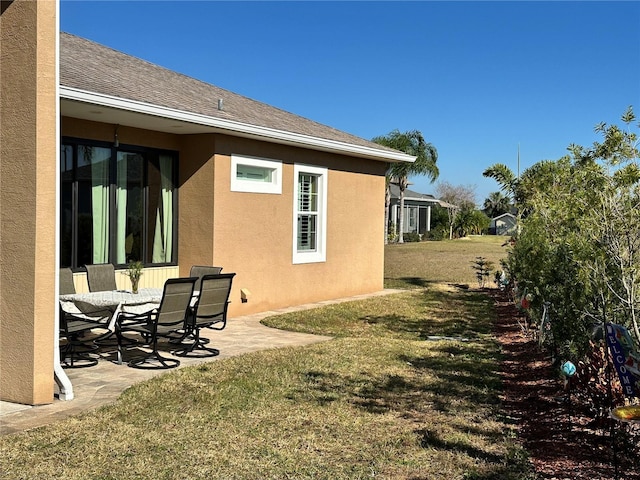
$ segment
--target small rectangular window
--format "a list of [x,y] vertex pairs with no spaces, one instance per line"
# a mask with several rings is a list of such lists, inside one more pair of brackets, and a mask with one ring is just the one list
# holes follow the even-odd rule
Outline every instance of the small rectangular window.
[[274,175],[275,169],[268,168],[262,167],[257,167],[248,165],[238,164],[236,171],[236,178],[241,180],[261,182],[272,183]]
[[231,156],[231,191],[240,192],[281,194],[282,190],[281,182],[282,172],[282,163],[278,161],[233,155]]

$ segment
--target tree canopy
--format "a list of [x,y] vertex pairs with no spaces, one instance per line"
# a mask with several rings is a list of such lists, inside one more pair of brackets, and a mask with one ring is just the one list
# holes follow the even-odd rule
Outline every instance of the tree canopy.
[[[437,163],[438,154],[436,148],[425,140],[421,132],[417,130],[408,131],[403,133],[396,129],[385,135],[376,137],[371,140],[381,145],[398,150],[416,157],[414,163],[400,162],[390,164],[387,174],[388,183],[397,184],[400,190],[400,210],[398,243],[403,243],[404,220],[404,193],[409,184],[409,176],[426,175],[432,182],[440,175]],[[389,188],[387,184],[386,218],[385,229],[388,224],[388,216]],[[385,231],[385,241],[389,236]]]
[[381,145],[395,149],[416,157],[416,161],[412,163],[404,162],[399,162],[391,164],[389,170],[389,176],[395,179],[399,183],[404,182],[408,183],[408,178],[411,176],[422,175],[426,176],[432,181],[436,180],[439,175],[439,170],[437,164],[437,160],[438,156],[436,148],[430,143],[426,142],[421,132],[417,130],[402,132],[396,129],[386,135],[373,138],[372,141]]
[[507,196],[500,192],[492,192],[485,200],[483,204],[483,210],[486,215],[490,218],[494,218],[505,213],[508,213],[511,209],[511,205],[510,200]]

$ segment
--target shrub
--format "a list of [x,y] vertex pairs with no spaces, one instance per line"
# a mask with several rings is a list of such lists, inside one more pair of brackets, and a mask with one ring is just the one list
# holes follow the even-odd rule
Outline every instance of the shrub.
[[483,289],[487,284],[490,276],[493,269],[493,264],[485,259],[486,258],[479,256],[481,257],[476,257],[476,259],[473,263],[472,267],[476,274],[476,278],[478,282],[478,286]]
[[422,239],[425,241],[429,240],[432,241],[440,241],[448,238],[449,234],[447,226],[439,226],[429,231],[422,232]]
[[403,236],[403,241],[406,242],[420,242],[421,239],[420,236],[417,232],[410,232],[408,233],[404,233]]
[[507,263],[509,276],[515,280],[520,291],[532,293],[532,302],[528,313],[535,323],[544,302],[549,302],[552,314],[549,324],[551,343],[545,344],[554,358],[572,360],[579,368],[572,384],[591,409],[596,419],[605,419],[612,401],[619,402],[615,376],[606,370],[608,353],[602,346],[593,342],[593,325],[613,321],[628,328],[636,346],[640,340],[640,289],[640,167],[637,134],[630,130],[636,117],[630,108],[623,117],[626,128],[603,124],[596,127],[596,131],[604,136],[604,141],[589,148],[572,145],[568,149],[572,153],[556,161],[541,161],[526,170],[515,182],[514,193],[521,218]]

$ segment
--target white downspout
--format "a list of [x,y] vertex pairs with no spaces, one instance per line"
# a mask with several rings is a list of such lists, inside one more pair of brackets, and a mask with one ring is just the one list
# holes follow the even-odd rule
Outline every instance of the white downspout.
[[56,84],[55,89],[55,107],[56,125],[55,129],[56,145],[56,153],[55,157],[56,167],[56,172],[55,229],[55,296],[52,307],[54,310],[54,379],[59,388],[59,399],[68,401],[74,399],[74,394],[72,385],[68,377],[60,364],[59,333],[60,320],[59,315],[59,280],[60,250],[60,139],[60,77],[59,73],[60,57],[59,41],[60,33],[60,5],[59,0],[55,0],[56,4],[55,73],[55,80]]

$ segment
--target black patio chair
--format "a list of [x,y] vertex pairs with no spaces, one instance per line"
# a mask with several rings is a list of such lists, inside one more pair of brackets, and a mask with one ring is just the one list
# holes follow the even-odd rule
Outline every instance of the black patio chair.
[[90,292],[108,291],[117,290],[115,278],[115,270],[113,264],[96,264],[92,265],[84,265],[87,272],[87,281]]
[[71,268],[60,268],[59,273],[59,295],[76,294],[75,284],[73,278],[73,273]]
[[[200,337],[201,328],[208,328],[216,330],[221,330],[225,328],[227,320],[227,313],[232,283],[235,273],[225,273],[227,274],[207,275],[202,276],[200,293],[196,303],[187,319],[187,333],[180,348],[175,351],[175,355],[187,357],[211,357],[219,354],[219,350],[206,346],[209,341]],[[189,337],[193,339],[189,344],[184,341]]]
[[199,277],[194,288],[195,291],[199,291],[202,278],[205,275],[216,274],[220,274],[222,270],[222,267],[212,266],[203,266],[195,265],[191,267],[189,277]]
[[142,339],[138,341],[138,345],[149,345],[153,351],[144,357],[132,360],[128,363],[129,367],[148,369],[164,369],[178,367],[180,360],[163,357],[158,350],[158,341],[159,337],[174,338],[179,330],[186,331],[186,320],[192,298],[196,277],[168,279],[165,283],[162,299],[159,307],[141,314],[123,312],[119,313],[116,323],[116,333],[118,345],[118,360],[122,359],[122,347],[126,334],[139,334]]
[[[65,341],[60,345],[60,356],[62,368],[81,368],[97,365],[98,359],[90,354],[98,349],[95,341],[110,335],[107,322],[112,312],[102,310],[90,313],[79,312],[71,313],[64,311],[60,304],[59,315],[59,337]],[[63,295],[76,293],[72,270],[68,268],[61,268],[59,272],[59,293]],[[95,335],[95,331],[104,330],[102,333]]]

